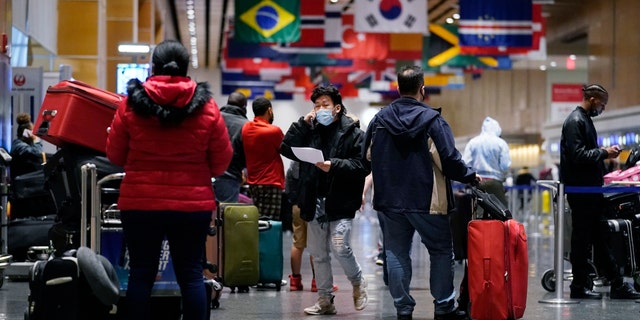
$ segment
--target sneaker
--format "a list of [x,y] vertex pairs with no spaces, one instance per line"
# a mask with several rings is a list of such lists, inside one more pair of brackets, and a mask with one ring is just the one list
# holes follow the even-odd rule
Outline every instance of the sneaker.
[[[317,292],[318,290],[316,285],[316,281],[315,278],[312,278],[311,287],[311,292]],[[338,286],[334,284],[332,288],[333,293],[334,292],[338,291]]]
[[360,311],[364,309],[367,305],[368,301],[367,284],[366,280],[363,277],[359,285],[354,285],[353,288],[353,296],[354,306],[357,311]]
[[304,309],[304,313],[311,315],[335,315],[337,312],[335,306],[333,302],[334,297],[332,295],[330,299],[328,299],[325,297],[319,297],[317,303],[312,306]]
[[289,275],[290,283],[290,291],[301,291],[303,290],[303,286],[302,282],[301,277],[300,275],[297,276]]
[[376,259],[375,261],[376,265],[381,266],[385,265],[384,264],[383,254],[382,252],[378,254]]

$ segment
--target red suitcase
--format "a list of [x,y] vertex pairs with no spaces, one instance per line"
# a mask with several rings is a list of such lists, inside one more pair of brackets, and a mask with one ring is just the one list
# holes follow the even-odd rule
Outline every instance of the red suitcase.
[[79,81],[70,81],[66,80],[48,88],[34,128],[35,133],[44,140],[58,146],[69,144],[81,145],[98,151],[105,152],[107,134],[106,130],[110,125],[118,105],[124,99],[120,95],[100,89]]
[[490,220],[473,220],[469,223],[468,234],[468,280],[471,308],[471,318],[478,320],[518,319],[523,317],[526,305],[528,278],[528,254],[526,233],[523,224],[511,219],[506,221]]

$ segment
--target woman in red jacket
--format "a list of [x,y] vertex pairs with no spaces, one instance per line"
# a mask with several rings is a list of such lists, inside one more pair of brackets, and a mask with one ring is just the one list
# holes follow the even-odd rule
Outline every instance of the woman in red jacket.
[[189,53],[181,43],[171,40],[160,43],[154,50],[152,57],[152,75],[143,83],[136,79],[130,80],[127,86],[128,96],[118,108],[110,128],[107,143],[107,157],[115,164],[123,166],[126,174],[121,186],[118,204],[121,213],[124,235],[130,258],[130,269],[125,310],[128,319],[148,319],[151,292],[158,269],[162,240],[168,238],[176,278],[181,290],[183,310],[183,319],[205,319],[207,304],[202,275],[202,260],[207,232],[215,206],[215,198],[211,184],[211,178],[222,174],[228,166],[233,153],[224,121],[206,83],[196,83],[187,76]]

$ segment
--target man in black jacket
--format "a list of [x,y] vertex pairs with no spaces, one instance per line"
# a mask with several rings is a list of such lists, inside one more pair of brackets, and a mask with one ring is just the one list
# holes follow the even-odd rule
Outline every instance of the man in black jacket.
[[[361,198],[365,178],[370,172],[368,165],[361,157],[361,151],[363,133],[358,123],[347,115],[339,91],[333,86],[321,86],[315,87],[310,99],[314,104],[312,111],[291,125],[284,138],[281,148],[281,154],[293,160],[300,161],[299,191],[297,201],[301,217],[308,222],[307,229],[307,246],[314,263],[316,280],[319,297],[315,305],[304,309],[305,313],[314,315],[335,314],[336,310],[333,301],[333,281],[330,252],[339,260],[348,279],[353,287],[354,308],[359,311],[365,308],[368,301],[367,284],[350,245],[352,221],[361,204]],[[302,162],[293,152],[292,147],[310,147],[321,150],[325,160],[317,163]]]
[[227,105],[219,108],[226,124],[231,142],[234,152],[231,162],[224,174],[216,178],[214,184],[216,199],[221,202],[238,202],[239,191],[243,180],[242,173],[246,165],[241,133],[244,123],[248,122],[246,114],[247,99],[241,92],[234,92],[229,95]]
[[[591,269],[588,263],[592,246],[596,255],[596,260],[601,262],[598,267],[604,270],[598,270],[611,281],[610,299],[640,299],[640,294],[634,290],[632,286],[625,282],[608,247],[602,224],[605,219],[604,207],[604,199],[602,193],[573,193],[567,192],[567,200],[571,208],[572,222],[571,252],[570,256],[573,276],[570,297],[577,299],[602,299],[602,294],[593,291],[589,285],[589,274]],[[583,102],[566,119],[563,124],[560,148],[561,153],[560,174],[560,181],[567,186],[594,187],[599,187],[603,186],[604,160],[615,158],[619,155],[620,149],[616,146],[599,148],[597,142],[597,133],[591,118],[597,116],[603,112],[608,101],[608,93],[601,85],[593,84],[583,86]]]

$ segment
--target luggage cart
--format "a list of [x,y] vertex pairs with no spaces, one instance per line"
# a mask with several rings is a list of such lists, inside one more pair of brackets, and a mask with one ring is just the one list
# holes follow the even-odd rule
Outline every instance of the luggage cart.
[[[565,199],[564,224],[564,236],[562,240],[564,244],[563,260],[570,262],[571,234],[571,211]],[[588,262],[589,266],[591,269],[589,280],[589,288],[607,286],[609,285],[608,280],[599,274],[595,262],[595,257],[592,249],[592,255]],[[555,286],[557,279],[554,268],[545,271],[541,279],[541,284],[544,289],[550,292],[555,292]],[[637,270],[631,270],[629,274],[624,274],[625,277],[630,277],[634,279],[634,287],[636,290],[640,290],[640,272]],[[557,188],[552,185],[544,184],[545,187],[551,189],[552,194],[554,212],[558,210],[557,195]],[[573,279],[571,269],[565,269],[563,273],[563,281],[572,281]]]
[[[83,202],[82,208],[83,212],[81,225],[89,225],[90,239],[84,238],[81,232],[81,243],[88,243],[95,252],[104,256],[112,263],[120,281],[120,287],[121,297],[125,297],[128,284],[128,254],[124,242],[119,210],[117,206],[117,198],[119,194],[119,184],[124,177],[126,173],[118,173],[110,174],[97,181],[96,167],[92,164],[86,164],[81,167],[82,183],[83,184],[81,197]],[[152,292],[152,297],[167,298],[180,297],[180,290],[173,271],[173,266],[169,258],[168,242],[164,241],[160,264],[165,267],[158,274]],[[218,309],[222,286],[213,279],[204,279],[206,290],[211,293],[210,309]],[[86,208],[90,209],[89,221],[86,221]],[[86,187],[89,182],[91,187]],[[166,257],[166,261],[161,260]],[[203,264],[203,268],[208,267]]]
[[0,148],[0,223],[0,289],[4,283],[4,271],[11,263],[12,256],[8,254],[8,218],[7,214],[8,196],[8,188],[9,184],[7,170],[12,158],[8,152],[4,148]]

